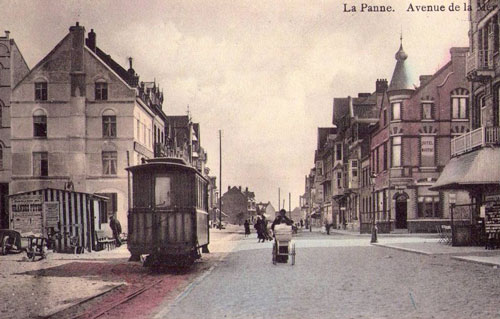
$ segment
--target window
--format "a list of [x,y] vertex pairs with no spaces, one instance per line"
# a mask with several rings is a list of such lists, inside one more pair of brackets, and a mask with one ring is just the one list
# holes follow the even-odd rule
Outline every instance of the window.
[[317,161],[316,164],[317,172],[319,176],[323,175],[323,162],[321,161]]
[[35,85],[35,100],[43,100],[43,101],[47,100],[47,82],[36,82]]
[[136,126],[137,136],[136,134],[137,140],[140,140],[140,123],[139,119],[137,119]]
[[441,212],[439,202],[439,196],[419,196],[418,199],[418,217],[423,218],[437,218],[441,217]]
[[353,178],[357,178],[358,174],[358,161],[356,160],[352,160],[351,163],[351,173]]
[[48,176],[48,153],[46,152],[35,152],[32,154],[33,160],[33,176]]
[[467,97],[452,97],[452,119],[467,119]]
[[388,167],[388,152],[387,143],[386,141],[383,145],[383,171],[386,171]]
[[394,121],[395,120],[401,120],[401,102],[396,102],[398,103],[392,103],[391,107],[392,109],[392,115],[391,113],[392,118],[390,118]]
[[401,167],[401,148],[402,140],[401,136],[397,136],[392,138],[392,167]]
[[33,131],[34,137],[47,137],[47,117],[43,110],[38,110],[34,112],[33,117]]
[[342,145],[341,143],[337,143],[336,146],[336,159],[337,161],[341,161],[342,159]]
[[3,169],[3,147],[0,143],[0,169]]
[[116,175],[117,173],[117,152],[115,151],[103,151],[102,154],[102,159],[103,175]]
[[340,189],[342,188],[342,172],[337,172],[337,188]]
[[424,120],[428,120],[433,119],[433,104],[431,103],[422,103],[422,119]]
[[171,182],[169,177],[161,176],[157,176],[159,177],[155,177],[155,206],[158,207],[167,207],[171,206]]
[[105,115],[104,116],[105,112],[102,117],[103,137],[112,138],[116,137],[116,116],[114,115]]
[[95,83],[95,100],[108,100],[108,84],[104,82],[99,82]]

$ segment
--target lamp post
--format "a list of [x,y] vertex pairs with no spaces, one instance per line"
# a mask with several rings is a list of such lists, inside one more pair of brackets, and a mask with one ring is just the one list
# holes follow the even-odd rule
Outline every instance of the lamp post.
[[374,202],[376,201],[375,190],[375,182],[377,175],[372,173],[370,176],[370,180],[372,187],[373,201],[375,205],[373,205],[372,227],[371,230],[371,243],[377,243],[377,231],[378,233],[377,225],[375,221],[375,217],[376,217],[375,213],[375,209],[378,203]]

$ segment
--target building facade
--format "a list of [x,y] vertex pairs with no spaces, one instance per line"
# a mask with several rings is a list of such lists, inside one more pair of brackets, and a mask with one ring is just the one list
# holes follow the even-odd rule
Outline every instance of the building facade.
[[9,219],[7,194],[9,194],[9,184],[11,181],[12,170],[11,141],[11,100],[12,90],[20,80],[24,78],[29,71],[29,68],[22,55],[14,39],[10,38],[10,33],[5,30],[5,35],[0,37],[0,228],[9,228]]
[[[469,85],[465,76],[465,59],[468,48],[454,48],[450,50],[451,60],[433,75],[420,76],[420,85],[416,88],[411,82],[406,60],[408,56],[401,45],[396,55],[396,64],[390,84],[387,90],[387,96],[380,108],[378,124],[372,134],[370,149],[371,153],[371,176],[375,178],[373,193],[368,205],[369,209],[375,216],[376,221],[390,229],[406,229],[410,232],[435,232],[438,225],[449,222],[450,217],[447,194],[428,189],[438,178],[450,157],[450,142],[453,137],[469,130]],[[463,193],[458,193],[458,200],[463,201],[467,195]]]
[[155,144],[166,144],[166,116],[162,110],[163,96],[155,82],[139,82],[139,77],[132,67],[132,58],[127,71],[96,45],[96,32],[91,30],[85,39],[85,28],[77,23],[69,32],[13,89],[11,106],[12,146],[12,174],[11,193],[44,188],[69,189],[82,192],[101,194],[109,198],[107,214],[100,219],[107,222],[109,215],[116,215],[126,233],[127,227],[128,193],[127,166],[141,163],[142,159],[154,158]]
[[[447,164],[442,174],[432,188],[436,190],[445,190],[453,193],[459,191],[466,191],[470,197],[468,206],[470,214],[466,216],[472,226],[469,234],[472,242],[479,241],[478,232],[473,229],[482,229],[494,237],[498,238],[500,234],[495,227],[489,227],[488,215],[500,213],[498,202],[500,198],[500,170],[498,166],[500,159],[500,66],[499,1],[468,1],[472,9],[470,13],[469,42],[470,46],[466,61],[466,75],[471,87],[468,103],[468,119],[471,130],[462,132],[453,138],[450,145],[451,159]],[[461,211],[466,206],[461,206]]]
[[248,191],[248,186],[243,192],[241,186],[238,187],[234,186],[228,186],[228,190],[222,195],[221,200],[222,211],[227,217],[227,221],[232,224],[242,225],[246,219],[252,220],[256,215],[256,203],[255,196],[253,192]]

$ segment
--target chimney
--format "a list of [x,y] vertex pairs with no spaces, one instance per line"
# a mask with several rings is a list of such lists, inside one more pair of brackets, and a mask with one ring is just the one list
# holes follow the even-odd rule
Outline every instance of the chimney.
[[248,192],[248,187],[246,187],[245,191]]
[[388,88],[388,83],[387,79],[377,79],[376,84],[376,93],[384,93]]
[[421,87],[428,83],[432,77],[432,75],[421,75],[420,77],[419,75],[420,87]]
[[228,185],[228,192],[231,188],[230,185],[229,187]]
[[91,51],[96,52],[96,34],[92,28],[91,30],[88,34],[88,37],[86,43],[87,46]]
[[133,58],[131,57],[129,57],[129,69],[127,70],[129,78],[128,81],[129,85],[130,85],[133,87],[137,87],[139,83],[139,76],[138,76],[133,68]]
[[10,31],[6,30],[5,31],[5,35],[6,39],[9,39],[10,35]]
[[79,22],[76,22],[76,25],[69,28],[70,33],[71,37],[70,71],[71,77],[71,97],[84,97],[86,88],[84,68],[84,60],[83,56],[85,41],[85,29],[83,26],[79,26]]
[[358,93],[358,98],[365,98],[370,96],[372,94],[370,93]]
[[241,186],[238,187],[238,188],[241,193]]

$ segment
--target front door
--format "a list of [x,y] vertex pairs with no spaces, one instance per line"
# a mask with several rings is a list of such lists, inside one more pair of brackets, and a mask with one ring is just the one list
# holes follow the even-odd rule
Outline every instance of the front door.
[[405,200],[403,201],[396,201],[396,228],[407,228],[407,201]]

